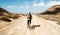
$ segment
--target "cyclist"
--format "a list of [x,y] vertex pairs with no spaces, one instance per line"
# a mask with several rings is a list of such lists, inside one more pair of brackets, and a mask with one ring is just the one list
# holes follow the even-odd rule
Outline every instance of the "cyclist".
[[27,16],[27,26],[29,27],[31,23],[32,17],[31,13],[30,12]]

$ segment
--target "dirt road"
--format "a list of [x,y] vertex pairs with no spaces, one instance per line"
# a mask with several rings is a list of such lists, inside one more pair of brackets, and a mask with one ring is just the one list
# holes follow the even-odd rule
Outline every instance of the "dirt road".
[[0,28],[0,35],[60,35],[60,26],[56,24],[58,22],[46,20],[39,17],[35,15],[33,15],[32,23],[31,26],[34,25],[40,25],[40,27],[35,27],[35,29],[31,30],[30,31],[28,27],[27,29],[27,20],[26,15],[24,18],[24,16],[12,22],[10,22],[10,24],[6,26],[5,26],[2,28]]

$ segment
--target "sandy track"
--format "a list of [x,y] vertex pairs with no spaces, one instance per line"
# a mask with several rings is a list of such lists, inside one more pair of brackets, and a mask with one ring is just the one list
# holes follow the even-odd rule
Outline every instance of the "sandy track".
[[40,25],[40,27],[36,27],[35,29],[31,30],[30,31],[28,27],[27,29],[27,18],[25,17],[20,18],[15,21],[11,22],[11,24],[7,26],[2,28],[2,30],[0,27],[0,35],[60,35],[60,26],[56,24],[58,22],[46,20],[38,17],[35,15],[33,15],[32,23],[31,26],[34,25]]

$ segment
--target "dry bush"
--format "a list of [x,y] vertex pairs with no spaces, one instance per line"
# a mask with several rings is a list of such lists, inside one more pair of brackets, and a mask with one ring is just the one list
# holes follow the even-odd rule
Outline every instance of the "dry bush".
[[6,17],[1,17],[0,20],[8,22],[11,22],[11,20]]
[[4,13],[4,16],[10,18],[14,19],[18,19],[18,17],[21,17],[17,14],[10,14]]
[[21,16],[17,14],[12,14],[14,15],[10,15],[9,18],[16,19],[17,19]]
[[3,13],[2,17],[1,15],[0,17],[0,21],[12,22],[11,21],[9,18],[13,19],[17,19],[21,16],[17,14],[11,14]]

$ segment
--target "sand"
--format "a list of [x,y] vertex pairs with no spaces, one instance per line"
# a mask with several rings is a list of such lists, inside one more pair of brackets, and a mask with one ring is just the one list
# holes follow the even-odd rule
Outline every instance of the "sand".
[[33,15],[32,23],[31,26],[34,25],[40,25],[40,27],[35,27],[35,29],[29,30],[29,28],[27,28],[27,20],[26,16],[24,16],[20,17],[20,18],[8,23],[9,22],[5,22],[1,21],[0,26],[0,35],[60,35],[60,26],[56,24],[57,22],[56,21],[52,21],[41,18],[35,15]]

